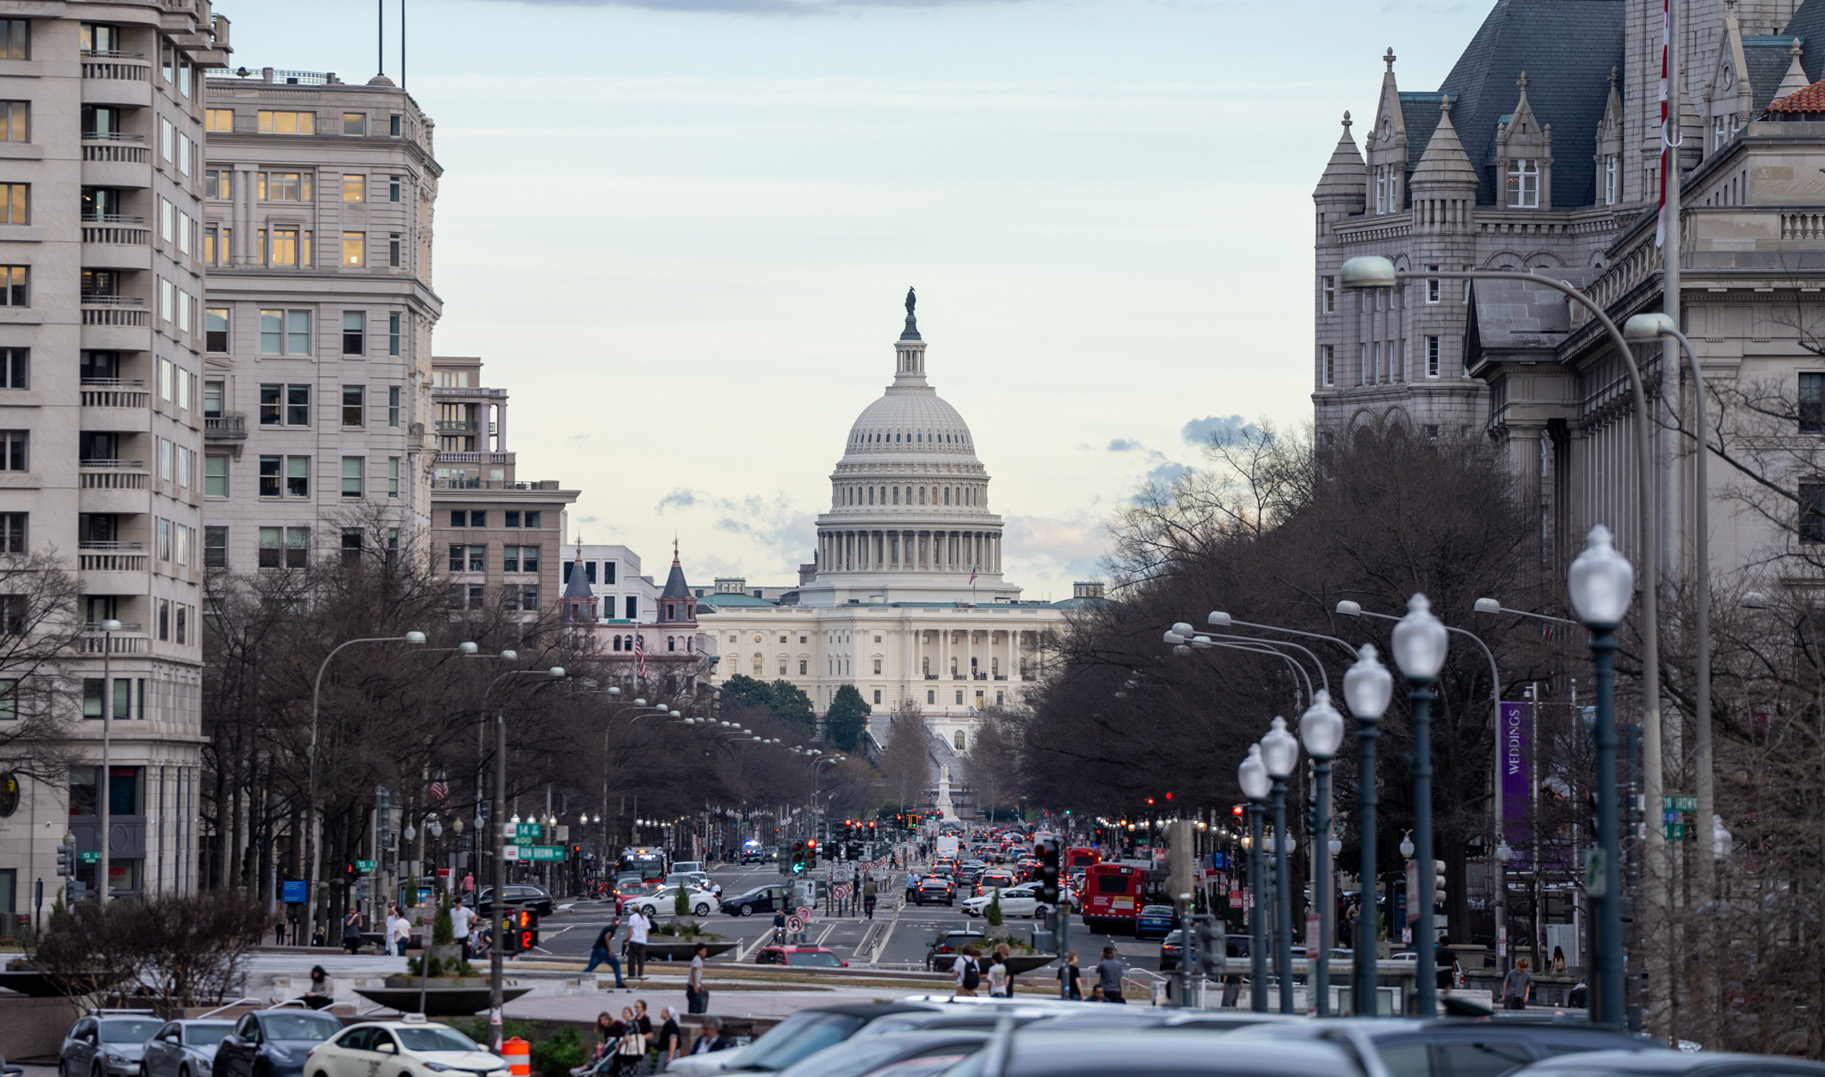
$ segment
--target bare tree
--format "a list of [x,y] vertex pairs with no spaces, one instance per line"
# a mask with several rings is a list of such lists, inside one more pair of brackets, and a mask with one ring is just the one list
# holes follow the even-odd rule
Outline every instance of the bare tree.
[[[0,556],[0,770],[11,771],[23,780],[62,784],[73,757],[68,735],[81,706],[83,686],[71,676],[70,660],[86,653],[100,654],[100,639],[88,637],[79,610],[80,584],[54,550]],[[97,716],[102,702],[96,698]]]
[[882,752],[879,765],[887,794],[893,803],[904,809],[924,810],[925,797],[932,784],[931,735],[916,704],[906,702],[891,717],[888,741]]

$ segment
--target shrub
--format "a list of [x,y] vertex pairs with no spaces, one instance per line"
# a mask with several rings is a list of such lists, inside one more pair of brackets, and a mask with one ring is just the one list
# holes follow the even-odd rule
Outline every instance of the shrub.
[[453,925],[450,914],[451,908],[449,896],[447,892],[440,897],[437,913],[434,917],[432,931],[432,945],[450,945],[454,943]]
[[530,1062],[533,1072],[549,1077],[568,1077],[571,1070],[581,1065],[586,1059],[588,1049],[579,1030],[571,1025],[558,1029],[543,1041],[532,1044]]
[[690,911],[686,886],[680,885],[677,890],[674,903],[674,913],[678,916],[686,916]]
[[1003,915],[1000,903],[1001,890],[998,886],[994,891],[990,902],[987,906],[984,913],[986,923],[992,927],[999,927],[1003,925]]

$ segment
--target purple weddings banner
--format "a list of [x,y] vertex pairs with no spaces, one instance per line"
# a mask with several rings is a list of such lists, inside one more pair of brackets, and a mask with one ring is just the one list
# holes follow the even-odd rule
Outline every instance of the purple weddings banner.
[[1530,723],[1529,704],[1522,702],[1502,702],[1499,706],[1500,770],[1503,798],[1503,837],[1514,853],[1508,864],[1511,869],[1525,871],[1531,868],[1527,858],[1530,849],[1529,818],[1531,808]]

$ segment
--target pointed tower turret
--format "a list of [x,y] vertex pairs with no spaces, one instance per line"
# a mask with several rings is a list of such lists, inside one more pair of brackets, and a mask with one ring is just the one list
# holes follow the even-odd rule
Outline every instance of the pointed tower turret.
[[1439,121],[1411,177],[1414,228],[1423,232],[1468,229],[1479,177],[1450,119],[1452,103],[1449,95],[1441,95]]
[[1390,47],[1382,58],[1386,66],[1374,128],[1365,140],[1368,156],[1367,164],[1373,190],[1370,212],[1381,215],[1401,212],[1405,205],[1405,189],[1410,152],[1401,101],[1393,68],[1397,56]]
[[1535,115],[1528,99],[1527,88],[1531,81],[1524,70],[1516,80],[1521,92],[1513,111],[1498,127],[1495,149],[1500,205],[1510,209],[1551,209],[1551,125],[1542,125]]
[[579,540],[560,603],[560,618],[563,623],[579,626],[596,624],[596,599],[589,584],[583,560],[582,545]]
[[695,613],[696,599],[689,588],[682,568],[676,538],[674,544],[674,558],[663,590],[658,600],[657,625],[694,624],[696,620]]
[[1604,114],[1598,126],[1595,139],[1595,154],[1597,198],[1598,205],[1612,206],[1621,202],[1623,189],[1622,160],[1624,148],[1624,118],[1623,107],[1618,87],[1621,78],[1618,68],[1612,67],[1608,77],[1610,86]]
[[1801,64],[1802,47],[1800,39],[1795,37],[1788,50],[1791,58],[1789,66],[1782,80],[1773,93],[1774,99],[1782,98],[1806,89],[1811,83],[1805,73]]
[[1313,195],[1321,213],[1328,209],[1340,210],[1347,215],[1362,213],[1365,207],[1367,176],[1364,160],[1351,134],[1352,121],[1350,112],[1344,111],[1342,121],[1342,132]]

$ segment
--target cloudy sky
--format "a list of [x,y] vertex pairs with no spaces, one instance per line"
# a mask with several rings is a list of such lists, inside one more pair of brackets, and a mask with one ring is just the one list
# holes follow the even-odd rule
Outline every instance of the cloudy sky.
[[[1260,417],[1296,423],[1310,415],[1311,192],[1349,108],[1367,127],[1389,45],[1405,89],[1434,89],[1492,3],[1488,0],[797,0],[411,0],[407,86],[436,122],[436,155],[445,168],[436,214],[435,285],[445,302],[437,353],[482,355],[485,382],[511,389],[509,433],[524,478],[556,478],[583,492],[569,523],[588,542],[627,542],[660,574],[675,533],[694,582],[725,573],[782,584],[811,552],[814,523],[851,421],[889,382],[906,286],[917,285],[931,382],[969,421],[1007,527],[1007,574],[1033,597],[1068,597],[1072,580],[1096,576],[1107,521],[1143,482],[1196,462],[1202,433]],[[236,65],[330,71],[363,81],[375,71],[375,0],[217,0],[232,23]],[[387,73],[397,79],[399,0],[386,0]]]

